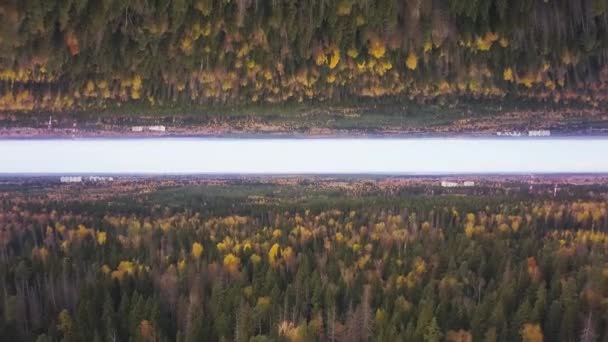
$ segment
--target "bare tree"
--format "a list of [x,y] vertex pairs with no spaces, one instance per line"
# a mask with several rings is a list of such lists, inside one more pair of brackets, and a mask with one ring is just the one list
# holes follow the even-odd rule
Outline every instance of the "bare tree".
[[580,341],[583,342],[595,342],[597,339],[597,334],[596,334],[593,320],[592,316],[592,312],[590,311],[585,320],[584,326],[581,334]]

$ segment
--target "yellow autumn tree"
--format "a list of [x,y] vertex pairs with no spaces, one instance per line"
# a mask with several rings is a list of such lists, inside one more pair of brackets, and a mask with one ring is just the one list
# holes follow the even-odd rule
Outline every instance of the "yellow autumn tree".
[[418,63],[418,59],[415,53],[411,52],[413,53],[408,54],[408,56],[406,59],[406,65],[408,69],[412,70],[416,70],[417,68]]
[[280,248],[279,244],[277,243],[275,243],[270,249],[268,253],[268,259],[270,264],[274,266],[275,264],[276,266],[276,259],[277,259]]
[[64,309],[59,313],[57,321],[58,321],[57,328],[60,332],[61,331],[64,337],[68,337],[66,340],[69,340],[69,336],[70,336],[72,332],[73,322],[71,317],[66,309]]
[[513,82],[514,78],[513,77],[513,70],[509,67],[510,68],[506,68],[503,72],[503,79],[506,81]]
[[240,258],[231,253],[229,253],[224,257],[223,262],[224,267],[231,273],[235,273],[238,271],[240,264]]
[[336,12],[338,16],[348,16],[351,14],[352,8],[352,2],[347,0],[343,0],[338,3]]
[[194,258],[196,259],[200,259],[201,256],[203,251],[203,245],[198,242],[194,242],[192,245],[191,249],[191,253]]
[[104,245],[106,243],[107,237],[107,233],[105,232],[97,232],[97,237],[96,235],[97,243],[100,245]]
[[331,52],[331,54],[329,62],[329,67],[330,69],[334,69],[337,66],[340,61],[340,52],[339,48],[335,47],[334,47]]
[[539,325],[540,324],[535,324],[527,323],[523,325],[521,332],[520,331],[523,341],[524,342],[543,342],[543,336],[542,331]]
[[376,37],[375,37],[370,40],[370,43],[368,49],[369,54],[378,59],[383,58],[386,52],[386,48],[384,42],[380,39]]

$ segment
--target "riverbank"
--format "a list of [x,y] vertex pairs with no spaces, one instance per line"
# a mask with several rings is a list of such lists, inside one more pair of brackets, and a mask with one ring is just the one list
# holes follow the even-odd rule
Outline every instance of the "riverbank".
[[567,106],[505,99],[504,101],[468,101],[446,105],[436,104],[421,104],[399,99],[385,99],[340,103],[311,103],[269,106],[171,107],[143,107],[134,105],[97,111],[50,113],[0,113],[0,138],[71,138],[159,137],[163,136],[180,137],[194,136],[201,137],[402,137],[505,136],[529,136],[531,131],[548,131],[553,136],[608,135],[608,110],[573,104]]

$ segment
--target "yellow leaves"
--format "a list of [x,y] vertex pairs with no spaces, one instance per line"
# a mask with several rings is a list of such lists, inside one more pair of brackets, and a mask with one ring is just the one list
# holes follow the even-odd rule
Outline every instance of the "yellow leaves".
[[357,260],[357,267],[360,269],[365,269],[366,265],[368,264],[370,259],[370,255],[366,254],[362,256]]
[[454,287],[458,284],[458,280],[453,276],[449,275],[445,275],[440,281],[438,287],[443,290],[448,290]]
[[359,63],[357,63],[357,70],[361,72],[366,70],[366,63],[367,62],[363,61]]
[[111,273],[111,277],[114,279],[122,280],[125,275],[133,275],[138,269],[142,269],[137,264],[131,261],[121,261],[118,266],[116,270]]
[[233,89],[233,83],[230,79],[226,79],[222,81],[222,90],[224,91],[228,91],[232,89]]
[[256,265],[260,263],[261,261],[261,257],[255,253],[251,255],[250,260],[254,265]]
[[570,65],[574,65],[578,63],[578,56],[568,50],[565,50],[562,54],[561,59],[563,64],[567,65],[566,66]]
[[105,244],[107,239],[107,233],[105,232],[100,232],[102,231],[98,232],[96,237],[97,243],[101,246]]
[[291,259],[294,257],[294,253],[292,248],[288,246],[287,248],[281,249],[281,257],[287,260],[290,259]]
[[480,51],[489,51],[492,45],[492,42],[490,42],[486,41],[481,38],[478,38],[475,42],[476,49]]
[[263,74],[264,79],[268,81],[272,80],[272,73],[268,70],[266,70]]
[[141,76],[137,75],[136,74],[132,80],[131,80],[130,84],[132,85],[131,92],[131,99],[135,100],[140,99],[141,95],[142,81]]
[[466,221],[472,223],[476,222],[475,221],[475,214],[473,213],[467,213],[465,217]]
[[251,298],[253,296],[254,290],[252,286],[250,285],[245,287],[244,287],[242,291],[244,296],[247,298]]
[[72,318],[71,317],[66,309],[63,309],[59,314],[57,320],[58,321],[57,328],[60,332],[61,331],[64,336],[64,337],[69,336],[71,335],[73,324]]
[[111,268],[106,264],[105,264],[101,267],[101,271],[106,275],[110,274],[111,270]]
[[416,70],[417,68],[418,63],[418,59],[415,53],[411,52],[406,59],[406,67],[411,70]]
[[276,265],[277,261],[276,259],[277,259],[280,248],[279,244],[278,243],[274,243],[276,244],[273,244],[268,253],[268,258],[270,265]]
[[118,270],[123,271],[130,274],[134,272],[135,268],[135,264],[133,262],[129,261],[121,261],[118,266],[117,269]]
[[349,48],[347,51],[347,56],[348,56],[354,59],[358,57],[359,53],[357,49],[353,48]]
[[494,42],[498,40],[499,38],[498,34],[494,32],[486,32],[485,37],[484,35],[484,40],[491,41],[489,42]]
[[202,244],[198,242],[194,242],[192,245],[191,250],[191,255],[196,259],[200,259],[201,256],[203,252],[203,248]]
[[142,85],[142,79],[140,75],[135,75],[132,80],[132,85],[133,89],[137,89],[137,90],[141,89]]
[[423,48],[424,53],[427,53],[431,51],[433,46],[432,43],[433,42],[428,41],[424,43]]
[[200,12],[205,16],[209,16],[211,14],[212,8],[212,2],[207,0],[197,0],[194,4],[194,8]]
[[328,59],[327,56],[321,48],[317,48],[313,53],[313,58],[317,66],[320,66],[328,63]]
[[330,60],[329,63],[329,67],[330,69],[334,69],[338,64],[340,61],[340,52],[338,48],[336,47],[334,47],[331,52]]
[[536,78],[531,72],[527,72],[523,77],[521,77],[518,81],[519,84],[523,84],[526,88],[531,88],[534,83],[535,83]]
[[232,249],[234,242],[229,236],[225,236],[223,241],[216,244],[216,248],[221,252],[224,252]]
[[422,258],[418,257],[416,257],[413,262],[413,267],[414,271],[417,275],[421,275],[425,273],[426,271],[426,263]]
[[413,304],[409,301],[402,295],[401,295],[396,299],[395,304],[396,308],[400,311],[405,313],[408,312],[413,308]]
[[499,45],[503,48],[507,48],[510,44],[509,40],[507,38],[503,37],[499,39]]
[[86,96],[92,96],[95,90],[95,85],[93,81],[89,80],[88,80],[85,86],[85,91]]
[[511,229],[515,232],[517,232],[519,229],[521,224],[522,218],[518,216],[512,216],[514,217],[510,217],[512,221],[511,222]]
[[505,223],[501,223],[498,227],[498,230],[503,233],[508,233],[510,230],[509,226]]
[[359,27],[365,25],[367,21],[366,20],[364,16],[360,15],[359,15],[355,18],[355,22],[358,28]]
[[279,335],[283,337],[288,341],[293,342],[298,342],[303,341],[302,336],[301,338],[302,332],[300,326],[296,326],[293,322],[283,320],[279,323],[278,329]]
[[429,222],[428,221],[424,221],[426,222],[423,222],[422,227],[422,231],[428,232],[430,230],[431,226]]
[[84,239],[88,236],[92,235],[93,232],[92,229],[90,229],[81,224],[80,224],[75,232],[75,235],[76,239],[80,240]]
[[513,72],[512,68],[508,67],[510,68],[506,68],[503,72],[503,79],[506,81],[512,82],[514,81]]
[[337,232],[335,235],[335,240],[338,242],[342,242],[344,238],[344,236],[341,232]]
[[588,210],[583,210],[585,211],[580,211],[576,213],[576,220],[578,224],[588,221],[590,214]]
[[523,342],[542,342],[543,340],[543,334],[541,328],[539,324],[525,323],[522,328],[520,332],[521,336],[522,336]]
[[251,250],[252,248],[252,247],[251,243],[247,241],[247,242],[244,243],[242,248],[244,252],[247,252]]
[[376,64],[375,70],[378,75],[382,76],[388,71],[392,69],[392,64],[390,61],[386,60],[382,60]]
[[68,240],[66,240],[61,242],[60,246],[64,253],[67,253],[69,250],[70,245]]
[[475,40],[475,46],[478,51],[489,51],[491,48],[494,42],[496,42],[499,38],[497,34],[493,32],[487,32],[482,39],[481,37],[480,37]]
[[183,272],[185,270],[186,266],[186,261],[187,260],[183,259],[179,261],[178,260],[177,267],[178,271]]
[[483,234],[485,231],[485,226],[483,225],[476,225],[472,222],[468,221],[465,225],[465,235],[469,238],[471,238],[476,235]]
[[32,252],[32,257],[38,259],[44,263],[48,259],[49,253],[50,252],[46,249],[47,248],[43,246],[41,247],[33,247]]
[[210,22],[206,22],[208,23],[202,28],[201,32],[202,36],[207,37],[211,34],[211,24]]
[[341,0],[338,4],[337,6],[336,13],[338,16],[347,16],[351,14],[352,9],[352,5],[351,1],[347,0]]
[[190,56],[191,55],[193,51],[193,47],[194,43],[190,37],[189,36],[185,36],[180,42],[179,48],[186,56]]
[[446,94],[450,92],[451,88],[448,82],[444,80],[442,80],[439,85],[438,88],[439,92],[442,94]]
[[229,253],[224,257],[223,262],[224,267],[230,272],[235,274],[238,270],[240,266],[240,258],[231,253]]
[[370,43],[368,49],[369,54],[376,58],[377,59],[383,58],[386,52],[386,48],[384,43],[380,38],[374,37],[370,39]]
[[275,229],[272,233],[272,237],[275,239],[279,239],[281,237],[282,233],[283,232],[279,229]]
[[256,306],[257,307],[264,309],[268,309],[270,307],[271,301],[270,297],[266,296],[264,296],[258,298]]
[[10,69],[5,69],[7,70],[0,70],[0,80],[4,81],[13,82],[18,80],[17,78],[17,74],[14,70]]

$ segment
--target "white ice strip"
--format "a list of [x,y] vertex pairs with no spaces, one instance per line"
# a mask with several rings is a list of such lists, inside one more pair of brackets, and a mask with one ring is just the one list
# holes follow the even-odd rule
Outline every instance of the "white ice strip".
[[442,138],[400,139],[240,139],[206,138],[148,138],[142,139],[0,140],[0,173],[52,173],[61,174],[72,173],[117,174],[133,173],[148,174],[396,174],[499,173],[593,173],[608,172],[608,139],[595,138],[489,139]]

